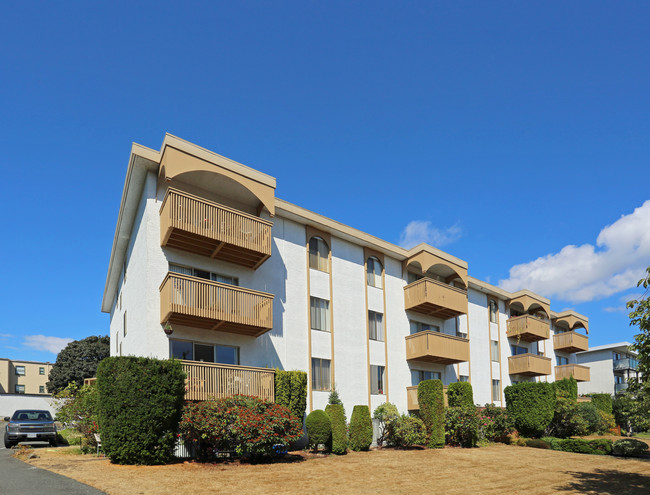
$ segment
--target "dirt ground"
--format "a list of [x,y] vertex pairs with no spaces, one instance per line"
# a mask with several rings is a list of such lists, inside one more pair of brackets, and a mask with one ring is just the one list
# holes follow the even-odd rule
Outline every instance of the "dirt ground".
[[577,454],[497,444],[489,447],[473,449],[414,450],[398,451],[390,449],[336,456],[306,458],[304,453],[297,452],[290,455],[291,462],[268,464],[203,464],[191,462],[152,467],[114,465],[104,458],[66,454],[64,449],[36,449],[39,458],[26,461],[33,465],[59,473],[112,494],[178,494],[229,493],[238,494],[261,493],[421,493],[429,492],[472,495],[497,493],[501,495],[522,493],[527,495],[556,493],[631,494],[648,495],[650,491],[650,460],[640,460]]

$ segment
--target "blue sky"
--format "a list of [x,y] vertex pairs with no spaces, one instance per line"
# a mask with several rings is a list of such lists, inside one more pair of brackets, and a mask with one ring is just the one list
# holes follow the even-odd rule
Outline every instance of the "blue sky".
[[99,311],[131,141],[158,149],[166,131],[277,177],[277,196],[395,243],[425,240],[467,261],[471,275],[511,289],[525,286],[551,298],[553,310],[572,308],[590,317],[590,345],[630,340],[634,334],[622,306],[650,262],[649,143],[650,119],[650,4],[646,2],[205,2],[156,2],[124,3],[22,2],[4,6],[0,22],[0,166],[3,176],[4,227],[0,249],[4,263],[0,293],[4,315],[0,336],[0,357],[54,361],[57,349],[68,340],[108,333],[108,316]]

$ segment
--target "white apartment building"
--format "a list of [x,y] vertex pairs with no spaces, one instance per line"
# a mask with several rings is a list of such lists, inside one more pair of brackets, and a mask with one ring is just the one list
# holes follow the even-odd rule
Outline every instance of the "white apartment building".
[[589,368],[576,362],[575,352],[588,350],[588,318],[574,312],[553,312],[548,299],[526,290],[512,294],[469,275],[467,262],[424,243],[408,250],[275,197],[275,178],[168,134],[159,152],[134,143],[131,152],[101,308],[110,315],[111,354],[181,358],[188,374],[187,399],[242,393],[272,398],[273,368],[308,372],[308,410],[324,407],[334,384],[348,411],[356,404],[368,404],[372,410],[385,401],[394,402],[402,412],[417,409],[417,385],[422,379],[439,378],[446,384],[464,380],[472,382],[476,404],[503,404],[503,389],[512,383],[529,380],[551,381],[572,375],[579,381],[589,381]]
[[580,394],[607,393],[614,395],[624,392],[628,387],[628,378],[638,378],[638,365],[637,354],[630,350],[631,343],[627,342],[621,342],[593,347],[586,351],[578,352],[575,360],[582,365],[588,366],[591,371],[590,381],[579,383],[578,388]]

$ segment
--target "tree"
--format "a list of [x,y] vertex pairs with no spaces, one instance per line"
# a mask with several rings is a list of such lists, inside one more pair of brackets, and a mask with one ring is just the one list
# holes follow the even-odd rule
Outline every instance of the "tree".
[[110,340],[108,336],[93,336],[80,340],[71,342],[64,349],[60,351],[54,364],[49,374],[49,380],[47,384],[48,393],[55,394],[66,388],[68,384],[73,382],[79,387],[83,386],[84,378],[95,377],[98,363],[103,359],[110,355]]

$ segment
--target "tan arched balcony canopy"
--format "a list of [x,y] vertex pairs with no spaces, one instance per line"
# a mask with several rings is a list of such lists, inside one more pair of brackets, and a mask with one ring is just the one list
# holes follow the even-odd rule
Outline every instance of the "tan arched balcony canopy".
[[554,313],[551,320],[555,328],[555,334],[553,337],[555,350],[568,353],[574,353],[588,350],[589,346],[588,341],[589,336],[575,330],[582,328],[588,335],[588,318],[574,311],[569,310],[559,313]]
[[552,320],[554,326],[566,331],[572,331],[578,328],[583,328],[588,335],[589,331],[589,325],[588,318],[576,312],[569,310],[553,315]]
[[[548,339],[550,335],[550,302],[530,291],[524,290],[513,294],[513,297],[506,302],[511,311],[511,316],[507,321],[507,336],[520,339],[525,341],[532,342]],[[516,315],[516,312],[521,313],[521,315]]]
[[550,319],[550,305],[549,301],[529,291],[526,290],[515,293],[513,297],[507,301],[508,306],[511,310],[515,310],[522,313],[539,316],[544,315],[544,319]]
[[444,258],[425,249],[421,249],[404,261],[406,269],[425,276],[435,276],[436,279],[440,278],[444,282],[448,284],[455,282],[459,285],[461,284],[466,289],[468,285],[467,266]]

